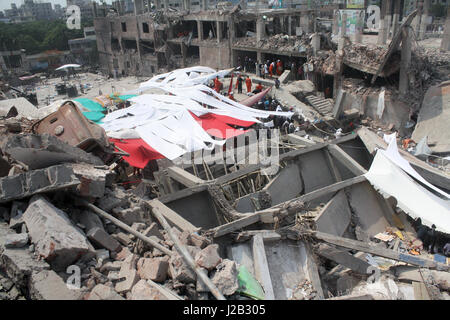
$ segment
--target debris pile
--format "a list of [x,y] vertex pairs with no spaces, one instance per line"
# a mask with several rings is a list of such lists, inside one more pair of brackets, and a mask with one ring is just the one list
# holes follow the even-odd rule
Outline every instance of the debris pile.
[[305,53],[311,49],[310,41],[308,37],[306,36],[301,37],[284,35],[282,34],[277,34],[257,41],[256,37],[248,37],[238,38],[234,44],[236,46],[257,48],[267,50],[275,50],[283,52],[292,52]]

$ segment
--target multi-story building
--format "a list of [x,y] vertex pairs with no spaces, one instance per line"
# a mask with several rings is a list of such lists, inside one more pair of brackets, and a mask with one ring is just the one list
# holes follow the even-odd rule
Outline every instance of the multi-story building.
[[35,2],[32,0],[25,0],[24,4],[21,7],[21,9],[23,16],[28,17],[33,17],[35,21],[36,20],[51,20],[55,18],[53,9],[52,8],[52,4],[49,2],[45,3]]
[[75,60],[75,62],[84,65],[92,65],[98,62],[97,45],[97,41],[94,27],[85,27],[84,30],[84,38],[74,39],[68,41],[70,51]]
[[93,9],[92,0],[67,0],[67,7],[71,6],[72,5],[76,5],[80,8],[81,14],[81,18],[84,20],[92,20],[94,16]]
[[[247,58],[260,61],[278,58],[285,60],[296,59],[306,61],[306,52],[299,39],[295,37],[298,27],[305,33],[312,32],[314,28],[314,15],[326,14],[330,16],[340,6],[336,4],[313,10],[308,7],[296,8],[283,8],[275,10],[250,8],[234,11],[235,6],[231,3],[227,7],[208,0],[194,1],[185,0],[181,1],[161,0],[154,2],[156,8],[152,9],[149,0],[134,0],[135,14],[110,15],[105,17],[98,17],[94,20],[100,64],[104,72],[111,75],[117,74],[126,75],[151,75],[161,68],[173,68],[195,64],[199,64],[216,68],[228,68]],[[169,7],[178,7],[177,11],[164,10],[165,5]],[[160,10],[163,14],[155,16],[155,10]],[[289,41],[279,37],[288,35]],[[279,40],[284,46],[278,46]],[[222,10],[217,10],[217,5]]]

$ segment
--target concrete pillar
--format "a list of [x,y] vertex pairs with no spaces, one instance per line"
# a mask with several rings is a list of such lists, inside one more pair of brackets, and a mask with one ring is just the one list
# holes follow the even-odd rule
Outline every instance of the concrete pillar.
[[290,15],[288,18],[288,35],[290,36],[294,35],[292,33],[292,18]]
[[401,1],[397,0],[399,1],[394,1],[394,9],[392,25],[392,30],[390,39],[392,39],[398,31],[399,30],[400,16],[402,8],[401,7]]
[[220,21],[216,21],[216,26],[217,38],[217,42],[220,43],[222,39],[222,32],[221,23]]
[[421,40],[425,38],[426,29],[428,25],[428,19],[430,3],[430,0],[424,0],[423,3],[423,12],[421,18],[421,22],[418,36],[419,40]]
[[135,0],[134,3],[134,11],[135,15],[141,14],[143,11],[143,0]]
[[204,40],[203,33],[203,25],[202,21],[197,20],[198,36],[199,41]]
[[265,23],[262,17],[258,17],[256,23],[256,33],[257,41],[259,41],[265,38],[266,37],[265,28]]
[[186,59],[187,57],[187,46],[183,43],[185,42],[181,42],[181,46],[182,60],[182,64],[183,68],[187,67]]
[[310,21],[310,17],[308,13],[302,13],[300,17],[300,26],[302,29],[304,33],[309,33],[311,32]]
[[208,10],[208,0],[201,0],[201,4],[202,10]]
[[311,45],[313,49],[314,55],[318,55],[317,54],[320,49],[320,35],[318,33],[314,33],[312,36],[311,41]]
[[449,5],[447,12],[447,16],[445,25],[444,30],[444,32],[441,44],[441,51],[450,51],[450,7]]
[[401,95],[406,95],[408,91],[409,85],[409,80],[408,71],[410,67],[411,61],[412,34],[409,28],[404,28],[403,31],[402,49],[401,54],[400,76],[399,83],[399,90]]
[[161,9],[161,0],[155,0],[155,6],[157,10]]
[[390,34],[392,21],[392,13],[393,15],[392,6],[393,5],[392,0],[385,0],[386,2],[386,14],[385,18],[386,28],[386,39],[390,38]]
[[386,44],[387,39],[386,24],[386,12],[387,8],[386,4],[386,0],[381,0],[380,22],[377,44],[382,45]]
[[417,15],[416,16],[413,21],[413,28],[416,35],[419,35],[420,27],[422,18],[423,6],[423,0],[417,0],[416,3],[416,7],[418,11]]
[[346,31],[347,18],[347,14],[345,13],[343,14],[342,15],[342,25],[340,34],[338,42],[338,50],[343,50],[345,43],[345,38],[347,30]]
[[166,11],[167,13],[169,6],[169,1],[168,0],[164,0],[164,11]]

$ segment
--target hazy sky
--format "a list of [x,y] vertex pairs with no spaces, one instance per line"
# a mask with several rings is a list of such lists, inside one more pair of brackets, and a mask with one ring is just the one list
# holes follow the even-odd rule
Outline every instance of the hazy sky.
[[[16,3],[19,8],[22,3],[23,5],[23,0],[0,0],[0,11],[11,8],[11,3]],[[41,2],[51,2],[54,8],[54,4],[61,4],[63,7],[66,6],[66,0],[41,0]],[[110,2],[112,1],[108,0],[107,3],[112,3]]]

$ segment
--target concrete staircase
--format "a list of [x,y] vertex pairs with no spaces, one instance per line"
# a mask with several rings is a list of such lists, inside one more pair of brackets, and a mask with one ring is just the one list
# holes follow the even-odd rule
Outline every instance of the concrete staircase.
[[306,96],[306,101],[318,112],[323,116],[327,116],[332,117],[333,104],[328,100],[327,100],[313,95],[310,95]]

